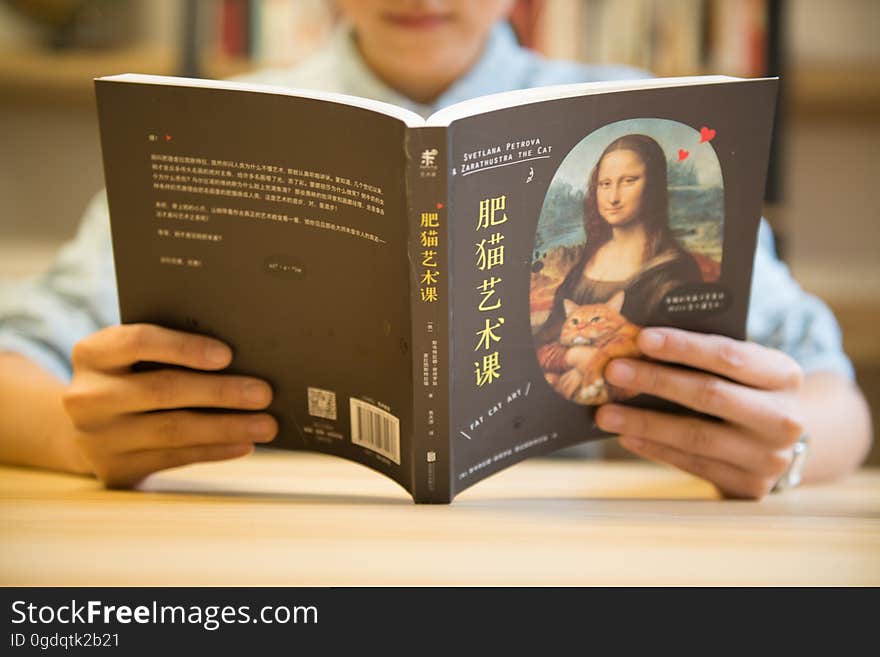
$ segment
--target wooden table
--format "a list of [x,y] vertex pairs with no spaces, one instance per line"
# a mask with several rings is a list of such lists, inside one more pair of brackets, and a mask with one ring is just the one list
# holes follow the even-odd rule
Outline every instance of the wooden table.
[[321,455],[262,452],[242,460],[181,468],[152,476],[139,491],[106,491],[91,479],[15,468],[0,468],[0,585],[406,585],[413,584],[606,585],[704,584],[719,585],[880,585],[880,470],[864,470],[836,484],[800,488],[759,502],[719,500],[710,485],[672,469],[646,463],[531,459],[490,478],[461,494],[451,506],[416,506],[396,484],[359,465]]

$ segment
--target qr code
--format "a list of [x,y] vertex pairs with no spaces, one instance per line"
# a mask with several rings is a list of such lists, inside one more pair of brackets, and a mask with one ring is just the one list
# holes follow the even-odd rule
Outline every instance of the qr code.
[[335,421],[337,418],[336,397],[335,392],[316,388],[308,387],[308,411],[309,415]]

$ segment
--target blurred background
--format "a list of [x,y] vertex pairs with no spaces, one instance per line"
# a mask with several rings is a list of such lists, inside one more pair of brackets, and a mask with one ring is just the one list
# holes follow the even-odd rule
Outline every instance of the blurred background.
[[[873,409],[875,427],[880,421],[880,203],[869,194],[880,167],[880,1],[871,0],[519,0],[511,20],[522,43],[551,57],[632,64],[662,76],[719,73],[744,76],[782,75],[782,89],[765,211],[777,235],[780,253],[804,288],[822,297],[833,307],[843,328],[845,345]],[[0,213],[0,277],[29,276],[45,268],[62,242],[72,237],[88,199],[104,185],[91,78],[102,75],[131,72],[222,78],[269,65],[294,65],[324,42],[338,19],[331,0],[0,0]],[[880,465],[880,449],[876,444],[869,462]]]

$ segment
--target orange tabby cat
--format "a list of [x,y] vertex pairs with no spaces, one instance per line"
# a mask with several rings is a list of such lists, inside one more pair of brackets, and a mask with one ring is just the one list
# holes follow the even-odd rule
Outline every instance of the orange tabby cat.
[[559,344],[566,349],[564,359],[565,367],[570,368],[555,381],[555,389],[566,398],[581,404],[594,405],[631,396],[627,391],[607,385],[603,377],[605,367],[613,357],[639,357],[641,353],[636,343],[641,328],[631,323],[620,314],[624,299],[624,291],[619,291],[603,304],[578,305],[568,299],[564,299],[566,318],[560,333]]

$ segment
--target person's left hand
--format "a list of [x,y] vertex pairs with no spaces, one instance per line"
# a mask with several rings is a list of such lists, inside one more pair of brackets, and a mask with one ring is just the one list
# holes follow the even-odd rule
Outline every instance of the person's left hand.
[[793,446],[805,429],[798,394],[803,382],[803,371],[794,360],[782,352],[755,344],[719,336],[666,328],[651,328],[642,330],[638,343],[644,354],[651,359],[695,367],[703,371],[690,371],[653,362],[629,359],[613,359],[604,372],[606,380],[615,385],[669,400],[715,417],[717,421],[640,409],[608,403],[598,410],[595,421],[602,430],[620,434],[620,445],[637,455],[668,463],[711,482],[726,496],[759,499],[766,495],[789,465]]

